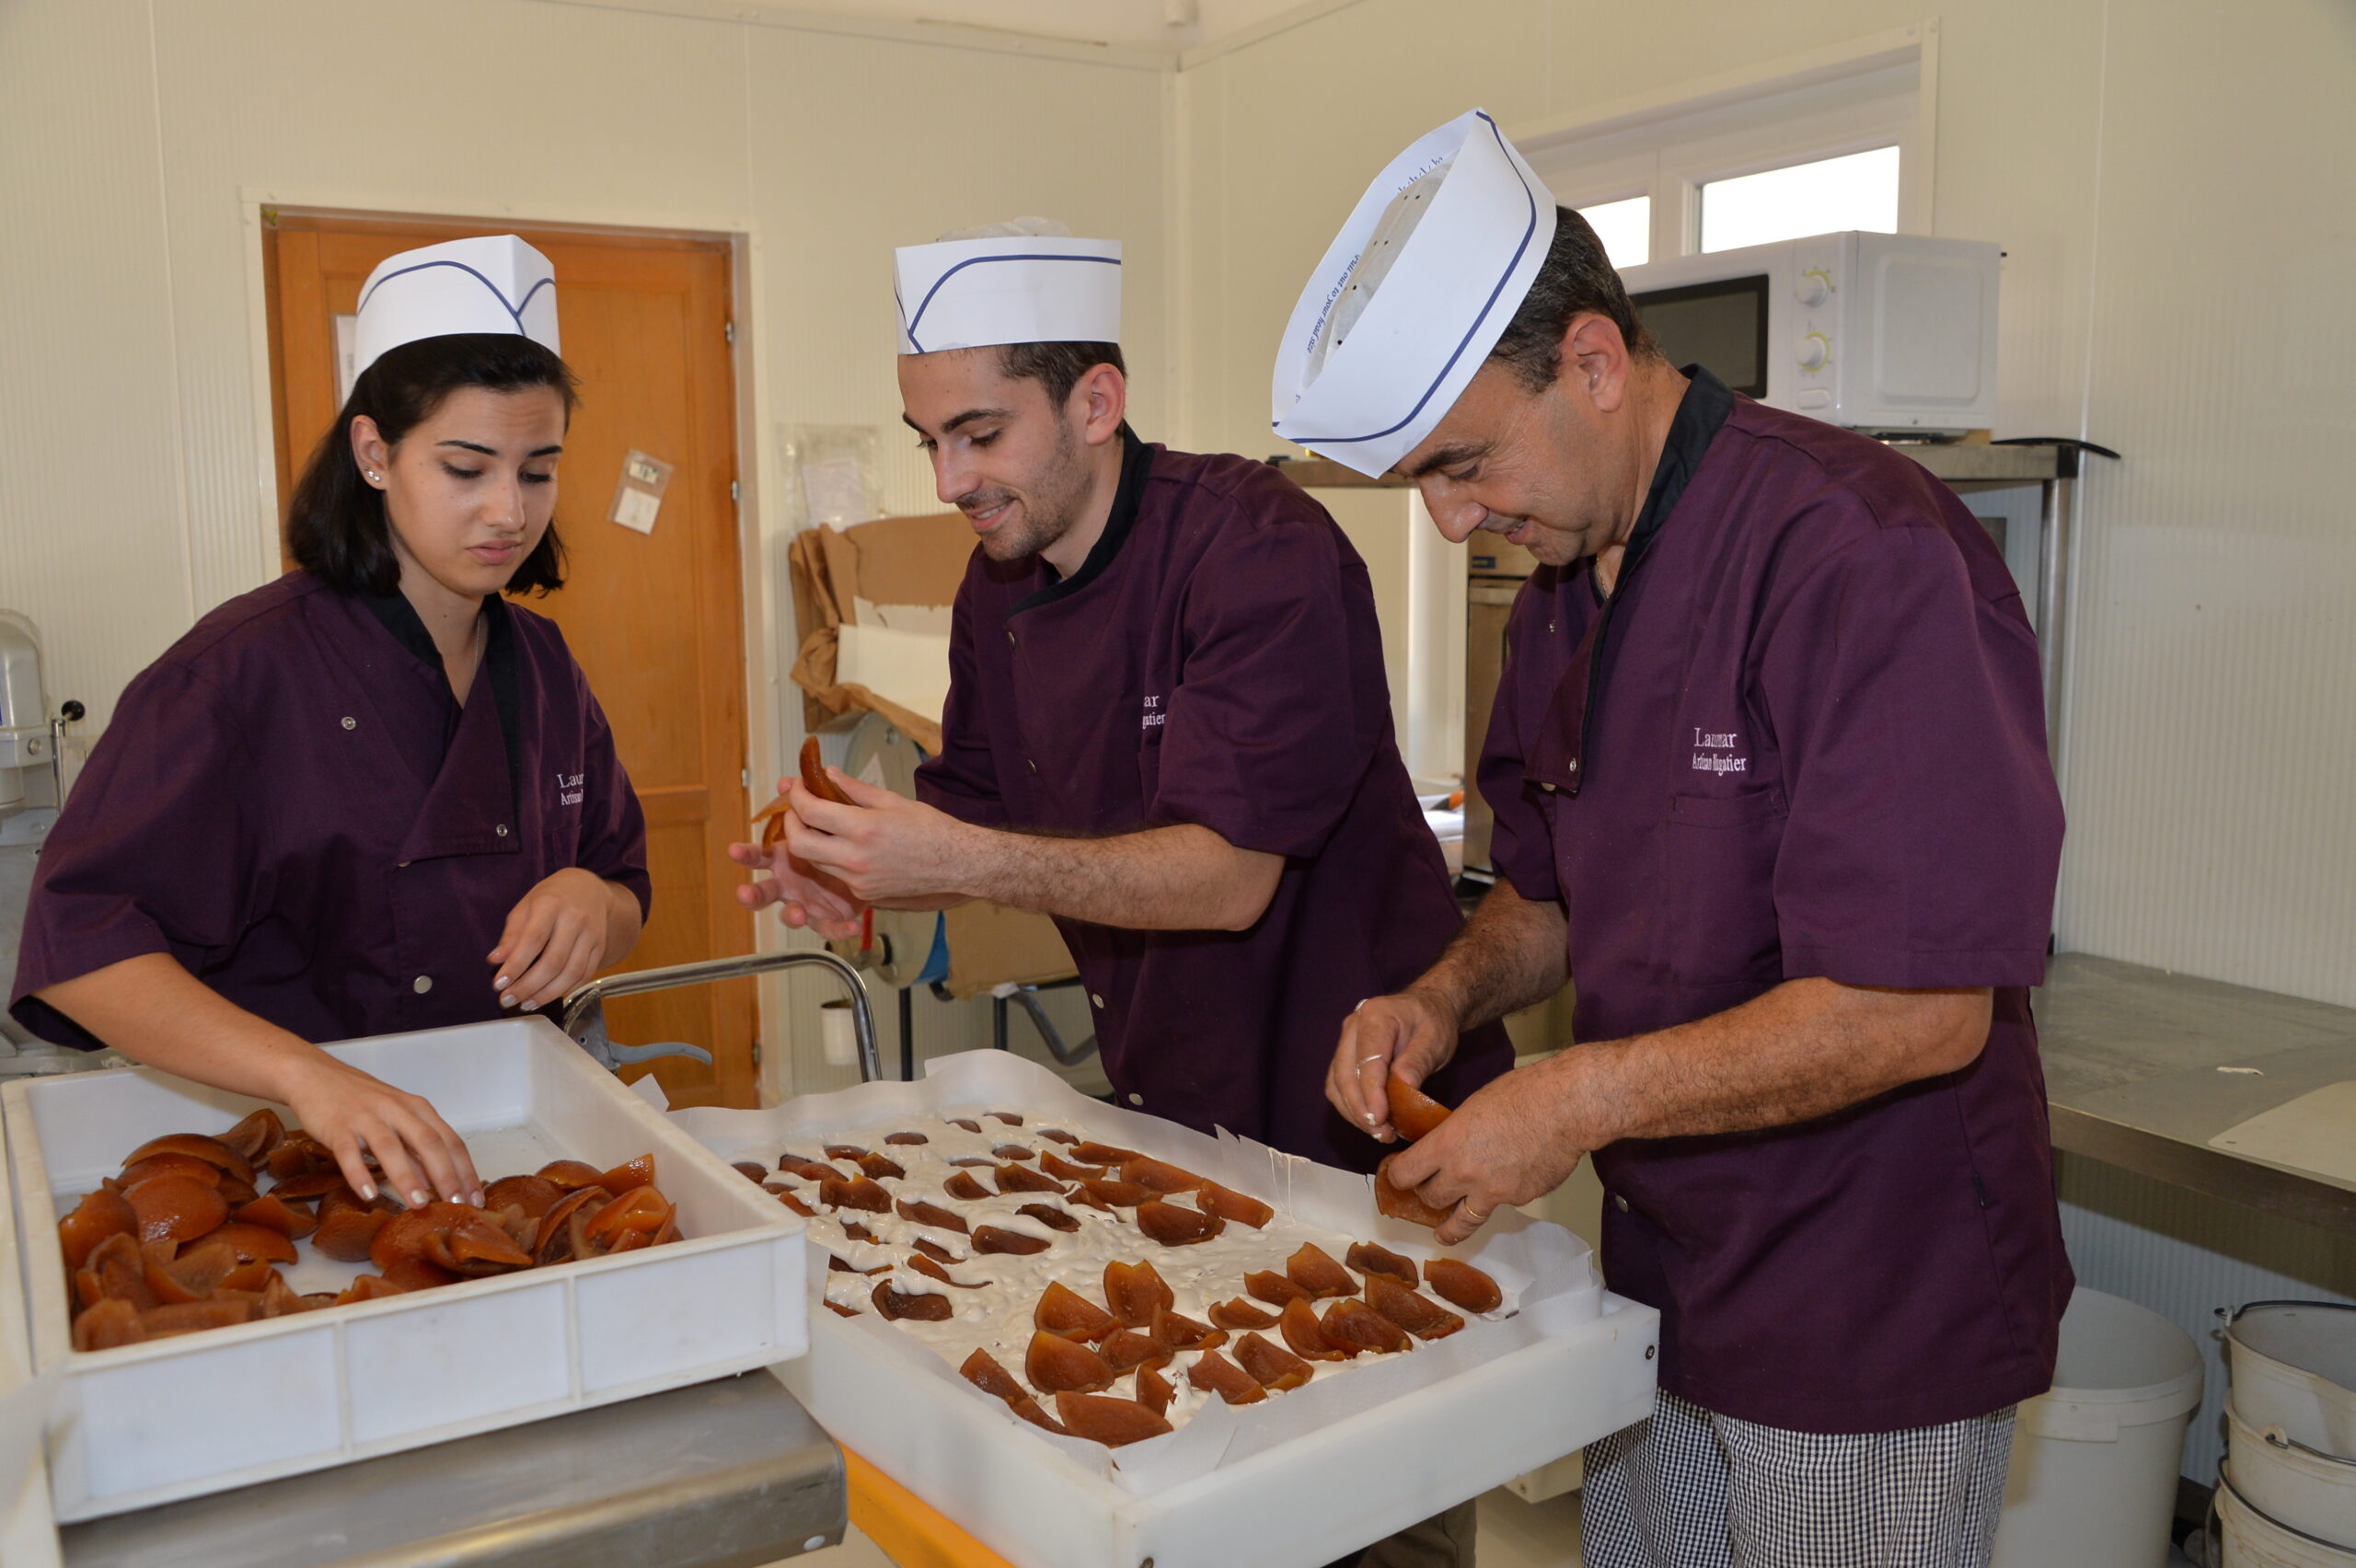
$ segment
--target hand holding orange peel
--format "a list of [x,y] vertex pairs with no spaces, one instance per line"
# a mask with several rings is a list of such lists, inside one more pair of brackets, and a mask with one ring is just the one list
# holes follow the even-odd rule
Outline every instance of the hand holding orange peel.
[[[849,797],[830,777],[822,763],[819,740],[814,735],[806,737],[800,752],[800,772],[804,787],[822,800],[839,804],[852,804]],[[752,820],[761,826],[761,844],[764,848],[773,847],[784,838],[786,817],[791,813],[790,794],[780,794],[757,812]]]
[[[1393,1072],[1385,1082],[1391,1123],[1401,1137],[1412,1143],[1433,1131],[1449,1115],[1449,1110]],[[1383,1215],[1436,1228],[1449,1217],[1451,1209],[1436,1208],[1423,1201],[1413,1190],[1397,1186],[1388,1178],[1388,1166],[1396,1154],[1386,1158],[1374,1176],[1377,1207]]]

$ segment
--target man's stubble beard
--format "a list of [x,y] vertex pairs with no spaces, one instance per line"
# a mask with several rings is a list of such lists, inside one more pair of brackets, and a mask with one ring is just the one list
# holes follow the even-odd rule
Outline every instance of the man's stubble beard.
[[1080,444],[1068,424],[1059,421],[1057,448],[1039,482],[1020,499],[1023,526],[1019,534],[986,535],[981,542],[986,555],[997,562],[1026,560],[1056,544],[1074,527],[1089,496],[1090,478],[1080,459]]

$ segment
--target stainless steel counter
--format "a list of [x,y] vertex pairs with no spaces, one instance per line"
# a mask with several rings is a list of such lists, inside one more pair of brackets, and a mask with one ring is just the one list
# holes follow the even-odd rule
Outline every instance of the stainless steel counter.
[[[842,1453],[771,1375],[762,1371],[214,1495],[68,1527],[61,1533],[65,1568],[179,1568],[197,1563],[266,1568],[752,1568],[839,1542],[847,1523]],[[268,1421],[267,1406],[223,1412],[224,1421]]]
[[[2253,1116],[2333,1083],[2356,1078],[2356,1010],[2085,955],[2064,954],[2050,961],[2048,983],[2034,997],[2056,1147],[2318,1227],[2356,1235],[2356,1183],[2208,1147],[2210,1139]],[[2220,1067],[2256,1068],[2257,1073],[2220,1072]]]

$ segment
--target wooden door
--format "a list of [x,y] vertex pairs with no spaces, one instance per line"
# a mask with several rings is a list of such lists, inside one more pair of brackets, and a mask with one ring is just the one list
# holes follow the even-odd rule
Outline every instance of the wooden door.
[[[733,486],[737,477],[727,243],[720,240],[442,222],[419,223],[276,212],[265,235],[281,501],[339,410],[335,317],[353,312],[366,275],[389,254],[471,234],[518,233],[549,257],[556,271],[562,354],[582,382],[582,398],[559,469],[558,525],[571,559],[567,584],[556,594],[522,602],[558,622],[606,714],[647,817],[653,910],[627,970],[752,951],[753,921],[732,894],[737,877],[724,847],[746,824],[742,582]],[[621,998],[606,1009],[613,1038],[631,1043],[682,1040],[711,1050],[714,1067],[671,1057],[654,1067],[674,1103],[756,1104],[754,983],[744,981]],[[626,452],[636,449],[675,466],[651,535],[606,520]]]

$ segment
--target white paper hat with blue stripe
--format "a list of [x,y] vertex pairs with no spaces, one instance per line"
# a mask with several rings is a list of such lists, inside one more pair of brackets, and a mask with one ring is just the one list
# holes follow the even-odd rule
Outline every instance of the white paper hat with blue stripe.
[[1024,217],[895,251],[895,284],[898,316],[898,352],[905,355],[994,345],[1063,341],[1119,342],[1122,247],[1114,241],[1072,237],[1063,224]]
[[560,353],[555,282],[551,262],[532,246],[512,235],[455,240],[397,254],[376,266],[363,286],[354,331],[355,376],[386,352],[409,342],[446,335],[485,333],[521,334]]
[[1370,477],[1381,476],[1427,437],[1468,385],[1527,294],[1552,243],[1557,213],[1553,195],[1485,111],[1476,109],[1422,137],[1392,161],[1369,188],[1308,282],[1288,325],[1275,366],[1271,393],[1276,433]]

